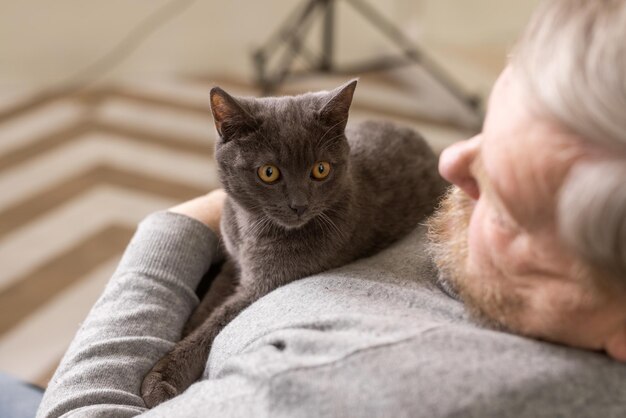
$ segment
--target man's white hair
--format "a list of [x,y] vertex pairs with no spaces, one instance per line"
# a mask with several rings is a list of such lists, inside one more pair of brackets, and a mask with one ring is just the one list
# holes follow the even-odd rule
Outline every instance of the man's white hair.
[[626,0],[550,0],[544,2],[535,13],[513,55],[512,64],[519,71],[530,98],[545,112],[582,138],[594,151],[591,157],[574,166],[561,189],[557,214],[560,233],[565,242],[583,258],[597,272],[619,278],[626,285]]

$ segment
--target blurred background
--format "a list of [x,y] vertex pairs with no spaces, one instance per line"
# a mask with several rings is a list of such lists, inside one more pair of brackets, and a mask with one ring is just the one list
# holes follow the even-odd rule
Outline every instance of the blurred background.
[[[0,370],[45,386],[77,329],[114,270],[138,222],[148,214],[218,187],[213,159],[214,130],[208,105],[208,90],[216,84],[235,95],[262,95],[253,53],[264,46],[269,68],[286,68],[285,75],[309,69],[324,52],[325,15],[320,5],[306,22],[308,33],[304,36],[305,23],[295,17],[311,0],[220,1],[208,0],[110,0],[103,2],[79,0],[3,0],[0,4]],[[351,122],[368,118],[385,118],[419,129],[437,152],[452,142],[468,138],[480,129],[482,110],[492,84],[506,62],[506,56],[539,0],[325,0],[333,5],[332,65],[350,69],[350,64],[382,58],[382,62],[393,62],[393,54],[407,56],[407,43],[400,45],[363,13],[374,8],[377,22],[392,23],[414,46],[426,68],[417,64],[368,72],[347,70],[338,74],[317,71],[285,79],[274,87],[273,94],[292,94],[335,87],[356,75],[360,77],[351,113]],[[466,96],[482,98],[483,107],[468,107]],[[441,77],[455,87],[452,91],[440,83]]]

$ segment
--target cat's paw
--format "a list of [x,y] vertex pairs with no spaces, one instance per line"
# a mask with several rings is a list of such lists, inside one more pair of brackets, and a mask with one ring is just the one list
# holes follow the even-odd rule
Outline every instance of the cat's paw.
[[177,387],[176,371],[172,372],[172,364],[168,355],[160,360],[144,378],[141,388],[141,395],[147,407],[152,408],[159,404],[171,399],[179,394],[179,390]]

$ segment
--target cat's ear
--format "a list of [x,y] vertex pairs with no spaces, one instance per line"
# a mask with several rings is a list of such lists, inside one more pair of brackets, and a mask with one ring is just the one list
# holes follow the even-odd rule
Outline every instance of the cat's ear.
[[358,79],[354,79],[332,91],[328,95],[329,97],[319,112],[319,116],[322,121],[334,129],[343,131],[347,123],[350,108]]
[[236,138],[234,137],[257,129],[257,124],[253,117],[240,105],[236,99],[231,96],[219,87],[213,87],[210,92],[210,102],[216,128],[221,138],[226,142]]

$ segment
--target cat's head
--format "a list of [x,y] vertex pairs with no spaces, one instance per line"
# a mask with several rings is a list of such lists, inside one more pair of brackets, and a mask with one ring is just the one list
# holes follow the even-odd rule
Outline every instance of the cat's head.
[[334,90],[286,97],[266,98],[233,97],[218,87],[212,89],[210,95],[211,107],[219,137],[216,146],[216,156],[221,182],[228,194],[247,211],[265,216],[277,224],[287,228],[298,228],[327,210],[344,196],[350,180],[348,174],[349,145],[344,133],[357,80],[354,80]]

